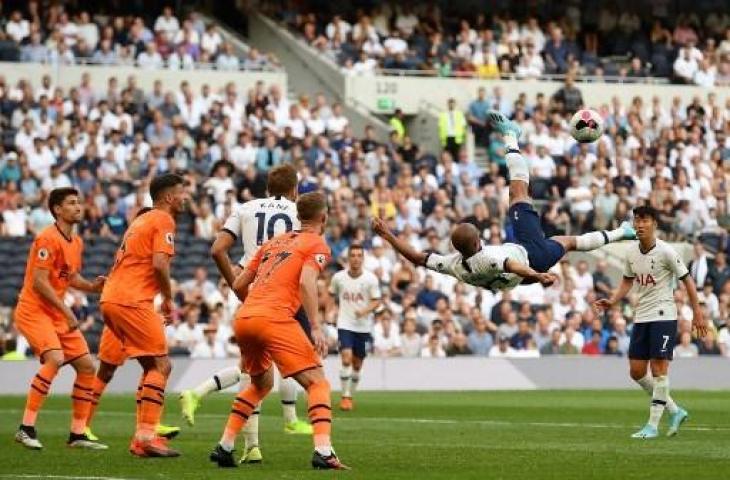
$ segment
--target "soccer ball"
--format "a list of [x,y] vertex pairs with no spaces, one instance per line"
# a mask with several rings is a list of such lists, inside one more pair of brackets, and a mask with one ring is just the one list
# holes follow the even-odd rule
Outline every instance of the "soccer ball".
[[571,133],[574,139],[580,143],[590,143],[595,141],[602,135],[604,127],[602,118],[596,111],[589,109],[583,109],[576,112],[571,119],[570,123]]

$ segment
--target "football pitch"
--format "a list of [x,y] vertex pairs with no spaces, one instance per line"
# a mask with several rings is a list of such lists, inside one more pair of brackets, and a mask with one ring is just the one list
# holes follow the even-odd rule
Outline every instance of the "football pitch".
[[[649,399],[638,389],[634,391],[577,391],[406,393],[362,393],[357,396],[356,411],[345,413],[334,410],[334,443],[340,458],[354,469],[349,472],[318,472],[310,469],[311,438],[284,434],[278,398],[272,395],[263,406],[260,438],[265,463],[224,470],[210,463],[207,457],[222,431],[232,395],[218,394],[208,398],[200,409],[195,427],[186,428],[172,444],[183,453],[178,459],[138,459],[127,453],[134,417],[132,396],[105,396],[93,429],[111,448],[103,452],[70,450],[65,445],[70,417],[70,399],[59,396],[49,398],[38,420],[39,437],[46,448],[40,452],[26,450],[12,440],[25,399],[18,396],[0,397],[0,479],[25,479],[36,478],[116,480],[137,479],[290,479],[339,478],[366,479],[587,479],[728,478],[730,419],[730,392],[673,392],[676,400],[690,412],[690,418],[677,437],[641,441],[628,437],[647,420]],[[166,423],[181,425],[176,397],[170,393],[165,417]],[[301,416],[306,408],[301,397],[298,408]],[[661,425],[666,431],[666,417]]]

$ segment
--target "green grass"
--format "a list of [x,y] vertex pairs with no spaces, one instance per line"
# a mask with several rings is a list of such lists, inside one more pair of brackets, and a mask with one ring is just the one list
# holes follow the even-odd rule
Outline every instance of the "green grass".
[[[568,479],[605,478],[638,479],[727,478],[727,467],[730,456],[727,440],[730,435],[730,392],[676,392],[676,399],[690,411],[690,419],[677,438],[648,441],[631,440],[628,436],[642,425],[648,413],[648,399],[639,391],[584,391],[425,393],[359,393],[355,411],[346,414],[335,411],[334,440],[339,456],[354,469],[350,472],[316,472],[309,469],[311,450],[309,437],[284,435],[279,407],[274,396],[265,402],[261,422],[261,436],[264,464],[222,471],[207,461],[207,454],[219,438],[230,404],[230,395],[215,395],[203,403],[195,428],[186,428],[174,443],[184,455],[177,459],[137,459],[126,451],[132,430],[134,400],[129,396],[105,396],[95,424],[95,431],[111,448],[105,452],[68,450],[64,444],[67,434],[70,401],[64,397],[49,398],[39,419],[38,430],[46,449],[41,452],[27,451],[12,441],[25,399],[18,397],[0,397],[0,478],[39,478],[43,475],[61,475],[65,478],[110,477],[128,479],[298,479],[342,477],[356,479]],[[180,424],[177,400],[171,395],[165,421]]]

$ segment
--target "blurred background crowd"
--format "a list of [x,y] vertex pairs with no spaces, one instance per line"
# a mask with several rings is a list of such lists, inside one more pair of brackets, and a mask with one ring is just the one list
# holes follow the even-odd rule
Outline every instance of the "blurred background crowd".
[[[395,44],[413,68],[427,68],[428,62],[476,65],[476,58],[496,58],[500,67],[518,68],[525,58],[505,59],[514,48],[543,58],[540,72],[569,72],[562,87],[533,96],[486,86],[475,91],[469,104],[444,104],[438,133],[442,148],[432,152],[414,143],[397,110],[389,122],[393,129],[387,141],[378,140],[372,125],[355,132],[342,106],[318,92],[286,92],[279,85],[259,83],[245,91],[232,82],[222,88],[193,87],[185,80],[140,88],[134,75],[98,84],[87,74],[72,88],[55,86],[51,75],[9,83],[0,75],[0,262],[21,277],[15,247],[27,245],[34,234],[54,221],[44,201],[52,188],[74,185],[82,194],[85,216],[78,230],[94,253],[89,272],[104,273],[119,240],[140,208],[151,205],[147,186],[154,175],[174,171],[184,176],[194,201],[178,223],[179,256],[174,260],[176,313],[167,333],[172,353],[200,358],[235,357],[230,324],[239,302],[212,265],[206,251],[224,221],[240,203],[265,195],[267,170],[286,161],[298,168],[301,192],[325,190],[331,206],[326,237],[334,258],[320,281],[321,322],[326,324],[332,353],[336,351],[336,304],[327,292],[330,275],[346,266],[347,247],[355,241],[366,246],[365,267],[379,278],[384,299],[375,317],[372,350],[378,356],[439,357],[458,355],[533,357],[544,355],[626,355],[633,317],[632,300],[599,317],[589,306],[617,286],[605,261],[565,260],[554,268],[561,282],[547,289],[535,284],[497,295],[409,265],[370,231],[370,217],[380,216],[417,249],[447,253],[451,227],[462,220],[477,225],[486,243],[497,244],[511,240],[504,142],[486,123],[487,109],[499,110],[522,125],[521,149],[531,164],[531,188],[547,236],[611,228],[628,219],[633,206],[647,201],[660,211],[661,237],[695,243],[691,272],[702,291],[702,303],[715,328],[704,342],[693,339],[689,327],[692,313],[683,290],[675,292],[681,322],[677,356],[730,355],[730,336],[726,326],[730,297],[728,186],[730,182],[730,101],[722,103],[712,91],[689,102],[659,96],[593,105],[605,120],[606,133],[596,144],[577,144],[569,134],[567,121],[584,103],[576,76],[609,67],[602,60],[629,46],[643,69],[648,55],[652,63],[641,75],[671,76],[677,50],[689,49],[715,68],[727,61],[730,43],[719,41],[730,21],[727,13],[671,17],[656,10],[659,25],[650,28],[631,11],[618,12],[605,5],[577,18],[569,3],[562,21],[549,23],[506,16],[457,21],[440,18],[437,11],[387,6],[351,18],[314,16],[293,10],[283,15],[316,47],[331,51],[347,69],[373,59],[379,68],[392,68]],[[176,52],[201,63],[218,63],[228,48],[213,25],[166,8],[152,25],[131,17],[100,18],[53,9],[39,16],[35,1],[27,9],[7,15],[2,29],[24,52],[46,50],[45,62],[62,48],[77,49],[82,42],[96,55],[131,55],[142,67],[169,68]],[[73,291],[68,297],[93,348],[103,327],[95,299]],[[3,300],[0,349],[24,352],[26,345],[11,326],[14,284],[0,282]],[[467,130],[487,153],[486,164],[478,164],[465,145]],[[669,71],[657,70],[656,45],[664,45]],[[252,69],[275,61],[263,54]],[[139,58],[147,53],[159,60],[145,65]],[[565,66],[552,50],[566,51]],[[245,58],[235,68],[249,68]]]
[[574,70],[597,79],[613,77],[625,83],[649,77],[669,78],[674,82],[707,86],[730,85],[730,16],[725,3],[712,1],[692,2],[692,8],[668,1],[642,2],[602,2],[596,1],[530,2],[501,9],[491,16],[476,9],[471,15],[450,16],[437,2],[402,3],[390,2],[378,3],[372,8],[351,9],[333,4],[326,8],[308,9],[274,1],[267,2],[269,11],[301,35],[303,40],[340,63],[348,74],[363,74],[382,69],[422,75],[535,78]]

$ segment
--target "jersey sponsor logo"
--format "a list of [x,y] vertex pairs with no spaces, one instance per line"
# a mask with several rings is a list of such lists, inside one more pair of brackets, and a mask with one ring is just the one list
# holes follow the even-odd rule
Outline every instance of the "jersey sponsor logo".
[[169,232],[165,234],[165,238],[166,242],[170,245],[174,245],[174,234],[171,232]]
[[638,274],[635,278],[635,282],[644,287],[648,286],[652,287],[656,286],[657,283],[654,277],[650,274]]
[[343,300],[350,302],[363,302],[366,300],[365,299],[364,295],[360,292],[352,292],[344,291],[342,296]]
[[46,248],[42,248],[38,250],[37,255],[39,260],[44,261],[48,259],[49,257],[49,252]]

